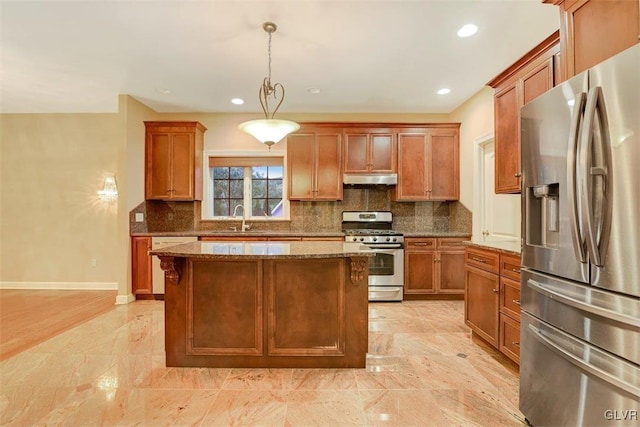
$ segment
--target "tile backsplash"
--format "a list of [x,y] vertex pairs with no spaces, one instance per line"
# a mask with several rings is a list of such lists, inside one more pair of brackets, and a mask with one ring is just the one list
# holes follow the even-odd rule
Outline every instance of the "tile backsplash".
[[[344,188],[343,201],[290,202],[290,221],[252,221],[254,231],[332,232],[341,231],[341,215],[343,211],[376,210],[392,211],[393,215],[393,228],[402,232],[445,232],[450,231],[471,233],[471,212],[459,202],[395,202],[391,200],[391,188],[379,186],[349,186]],[[145,201],[130,212],[130,227],[131,233],[187,231],[226,231],[236,223],[227,221],[201,220],[200,216],[201,208],[200,202],[179,202]],[[135,222],[135,213],[144,213],[144,222]]]

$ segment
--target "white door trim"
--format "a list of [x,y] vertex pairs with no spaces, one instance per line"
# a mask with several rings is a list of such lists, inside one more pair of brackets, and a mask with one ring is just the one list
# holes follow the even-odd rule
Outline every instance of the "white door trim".
[[472,240],[482,240],[482,226],[485,222],[484,214],[485,216],[485,200],[483,196],[483,180],[479,178],[484,176],[486,172],[484,166],[484,158],[483,153],[484,147],[494,141],[494,133],[488,133],[473,140],[474,154],[474,182],[474,203],[473,207],[474,217],[472,223]]

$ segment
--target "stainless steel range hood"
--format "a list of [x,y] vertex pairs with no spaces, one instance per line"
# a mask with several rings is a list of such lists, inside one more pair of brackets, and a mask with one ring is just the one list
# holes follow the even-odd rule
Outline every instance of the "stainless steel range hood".
[[343,184],[360,185],[397,185],[397,173],[389,173],[387,174],[343,174]]

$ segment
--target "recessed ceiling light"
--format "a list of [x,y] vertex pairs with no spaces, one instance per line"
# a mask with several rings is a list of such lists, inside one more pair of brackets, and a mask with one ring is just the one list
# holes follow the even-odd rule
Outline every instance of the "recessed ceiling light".
[[312,94],[318,94],[322,91],[318,88],[312,87],[310,88],[308,88],[307,91]]
[[165,94],[169,94],[171,93],[170,89],[166,88],[156,88],[156,90],[158,93]]
[[446,88],[442,88],[437,91],[438,96],[439,95],[445,95],[450,93],[451,91],[450,89]]
[[457,35],[460,37],[468,37],[476,33],[478,29],[477,25],[471,24],[467,24],[463,26],[458,30]]
[[236,105],[240,105],[244,104],[244,100],[240,98],[233,98],[231,101],[232,103]]

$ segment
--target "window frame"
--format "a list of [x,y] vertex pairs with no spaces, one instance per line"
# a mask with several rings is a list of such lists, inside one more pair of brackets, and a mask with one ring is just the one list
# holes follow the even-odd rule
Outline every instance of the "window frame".
[[[288,182],[288,177],[286,151],[279,152],[275,151],[270,152],[258,151],[204,151],[203,156],[203,199],[201,205],[201,219],[205,221],[237,221],[241,216],[235,218],[232,216],[213,216],[213,174],[209,158],[216,158],[240,159],[257,158],[278,158],[282,161],[283,175],[283,192],[282,196],[283,204],[283,215],[280,217],[258,216],[246,216],[246,220],[257,221],[290,221],[290,203],[287,196]],[[251,198],[251,182],[247,180],[246,168],[245,170],[244,192],[243,207],[248,206],[247,214],[252,214]],[[267,166],[262,164],[256,164],[253,166]]]

